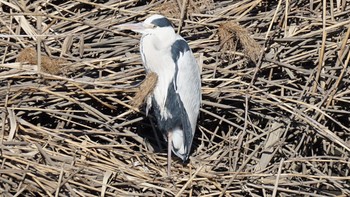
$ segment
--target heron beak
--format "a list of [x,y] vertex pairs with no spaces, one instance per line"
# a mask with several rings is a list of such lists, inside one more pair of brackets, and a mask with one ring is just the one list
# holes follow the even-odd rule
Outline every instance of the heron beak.
[[131,30],[135,32],[142,33],[144,32],[146,28],[143,25],[143,23],[129,24],[128,23],[126,24],[117,25],[116,27],[123,30]]

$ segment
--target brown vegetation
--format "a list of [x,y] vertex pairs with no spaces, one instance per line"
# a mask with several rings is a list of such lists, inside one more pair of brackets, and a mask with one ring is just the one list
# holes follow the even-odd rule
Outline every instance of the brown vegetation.
[[[138,0],[60,1],[40,0],[24,1],[0,1],[0,163],[0,196],[232,196],[350,196],[350,174],[350,78],[349,62],[350,58],[350,2],[345,0],[330,0],[268,1],[258,0],[238,1],[192,0],[142,1]],[[119,23],[143,21],[150,14],[159,12],[167,15],[181,35],[187,39],[202,69],[202,86],[203,98],[200,117],[190,160],[184,164],[174,156],[170,180],[166,175],[166,144],[157,129],[154,119],[145,116],[144,109],[136,109],[151,89],[138,88],[145,76],[138,48],[139,36],[131,32],[120,32],[114,27]]]

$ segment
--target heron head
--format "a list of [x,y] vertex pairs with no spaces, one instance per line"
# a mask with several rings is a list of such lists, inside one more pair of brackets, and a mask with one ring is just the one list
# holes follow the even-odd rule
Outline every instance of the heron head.
[[156,14],[147,18],[144,22],[131,24],[132,23],[122,24],[117,26],[118,28],[127,30],[131,30],[135,32],[143,34],[143,35],[148,34],[164,34],[168,32],[174,33],[174,28],[173,30],[172,24],[167,18],[161,15],[157,14]]

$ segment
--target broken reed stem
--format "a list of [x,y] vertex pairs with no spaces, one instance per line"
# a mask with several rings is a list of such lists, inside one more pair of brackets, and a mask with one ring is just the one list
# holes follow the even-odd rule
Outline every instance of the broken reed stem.
[[[37,39],[37,44],[36,42],[37,50],[37,59],[38,71],[40,74],[41,70],[41,37],[39,36],[35,39]],[[37,15],[37,34],[40,35],[42,34],[42,16],[38,14],[39,12],[38,10],[36,11]]]

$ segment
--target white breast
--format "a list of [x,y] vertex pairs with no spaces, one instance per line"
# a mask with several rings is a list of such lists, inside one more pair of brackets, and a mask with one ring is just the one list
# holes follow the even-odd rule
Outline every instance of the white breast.
[[[152,95],[158,104],[161,111],[161,117],[166,118],[172,117],[167,111],[165,107],[165,102],[167,97],[167,93],[168,87],[171,82],[175,72],[175,65],[171,57],[170,51],[170,47],[166,48],[158,49],[153,46],[155,41],[153,36],[149,35],[146,35],[141,38],[140,49],[144,65],[147,71],[155,72],[158,76],[158,80],[156,85],[153,91],[153,95]],[[147,108],[150,108],[150,100],[146,103],[148,104]]]

